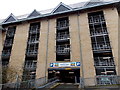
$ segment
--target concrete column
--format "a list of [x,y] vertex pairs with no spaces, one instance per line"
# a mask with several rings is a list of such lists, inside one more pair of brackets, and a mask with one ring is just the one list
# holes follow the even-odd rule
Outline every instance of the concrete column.
[[82,74],[84,79],[83,78],[84,82],[85,87],[86,86],[90,86],[95,85],[95,77],[96,73],[95,75],[95,70],[93,56],[92,48],[91,41],[90,33],[89,26],[88,22],[87,13],[82,13],[82,15],[81,13],[79,17],[80,29],[80,38],[81,46],[82,58],[82,62],[83,66],[80,68],[83,68],[83,71],[80,73],[84,73]]
[[69,16],[69,21],[70,27],[69,25],[70,37],[71,51],[71,62],[80,62],[80,49],[79,36],[78,27],[77,14],[74,14],[72,15]]
[[28,36],[29,24],[27,23],[22,23],[24,24],[17,25],[15,34],[14,39],[14,40],[11,52],[10,61],[9,62],[9,66],[15,68],[15,70],[17,70],[19,76],[20,76],[24,73],[21,72],[23,72],[23,68],[25,60],[25,56],[27,44]]
[[46,72],[46,54],[47,46],[46,48],[47,43],[47,39],[48,35],[47,30],[48,32],[48,21],[47,20],[43,20],[39,23],[41,23],[40,32],[39,43],[38,56],[37,63],[36,76],[37,80],[39,78],[45,77],[46,75],[45,70]]
[[[48,55],[47,60],[48,60],[47,64],[47,68],[51,67],[50,66],[50,63],[52,63],[56,62],[56,19],[54,18],[52,19],[50,19],[49,22],[49,31],[48,44]],[[48,73],[48,72],[47,71],[47,73]]]
[[116,8],[107,8],[109,9],[104,9],[104,14],[106,22],[108,32],[111,46],[112,47],[112,51],[115,63],[116,67],[117,74],[118,76],[118,70],[119,72],[118,67],[118,55],[119,57],[118,52],[118,22],[119,18],[118,17],[118,13]]

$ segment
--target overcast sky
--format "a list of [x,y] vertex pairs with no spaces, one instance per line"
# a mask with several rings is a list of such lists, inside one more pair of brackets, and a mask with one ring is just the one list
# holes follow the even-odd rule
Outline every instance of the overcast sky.
[[60,2],[62,2],[68,5],[71,4],[80,2],[89,1],[87,0],[1,0],[0,3],[1,3],[0,8],[0,19],[8,18],[7,17],[11,14],[9,13],[13,13],[16,17],[17,16],[25,14],[30,13],[35,9],[38,11],[52,8],[56,7]]
[[[6,18],[12,13],[16,16],[22,15],[30,13],[35,9],[38,11],[44,10],[52,8],[54,8],[61,2],[65,3],[63,4],[68,4],[66,5],[82,2],[89,1],[91,0],[1,0],[0,3],[1,4],[0,7],[0,19],[4,19]],[[109,0],[103,0],[106,1],[111,1]],[[97,0],[92,0],[95,1]]]

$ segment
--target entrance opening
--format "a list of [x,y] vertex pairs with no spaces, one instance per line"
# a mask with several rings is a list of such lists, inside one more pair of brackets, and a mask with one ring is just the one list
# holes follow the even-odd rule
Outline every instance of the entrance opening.
[[71,69],[67,68],[69,69],[66,68],[65,69],[61,70],[63,69],[59,70],[55,69],[57,70],[52,69],[54,70],[48,70],[48,79],[49,79],[57,77],[60,81],[60,82],[67,83],[79,83],[80,81],[80,69]]

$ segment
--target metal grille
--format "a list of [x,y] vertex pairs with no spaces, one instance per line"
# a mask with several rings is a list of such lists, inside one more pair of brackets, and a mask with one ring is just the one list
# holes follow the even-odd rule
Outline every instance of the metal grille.
[[96,60],[94,62],[95,66],[115,66],[114,62],[114,58],[112,57],[96,57],[94,59]]
[[105,85],[118,84],[117,76],[98,76],[96,77],[97,83],[97,85]]
[[90,16],[89,19],[89,23],[91,24],[95,23],[93,24],[97,23],[100,23],[105,22],[104,16],[102,15],[97,15],[93,16]]
[[68,28],[69,25],[68,20],[60,20],[62,21],[58,21],[58,23],[57,28],[60,29]]

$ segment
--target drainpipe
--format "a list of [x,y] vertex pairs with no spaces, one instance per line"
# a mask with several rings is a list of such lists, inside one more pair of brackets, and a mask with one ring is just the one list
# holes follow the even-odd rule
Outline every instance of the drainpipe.
[[48,58],[48,43],[49,39],[48,41],[49,37],[49,19],[47,19],[48,25],[47,35],[46,48],[46,57],[45,70],[45,81],[47,84],[47,73],[46,75],[48,68],[47,70]]
[[80,52],[80,68],[81,66],[80,70],[82,70],[82,75],[80,79],[80,88],[84,88],[84,73],[83,64],[82,51],[82,46],[81,42],[80,29],[80,23],[79,18],[80,14],[78,10],[77,16],[78,28],[78,32],[79,40]]

